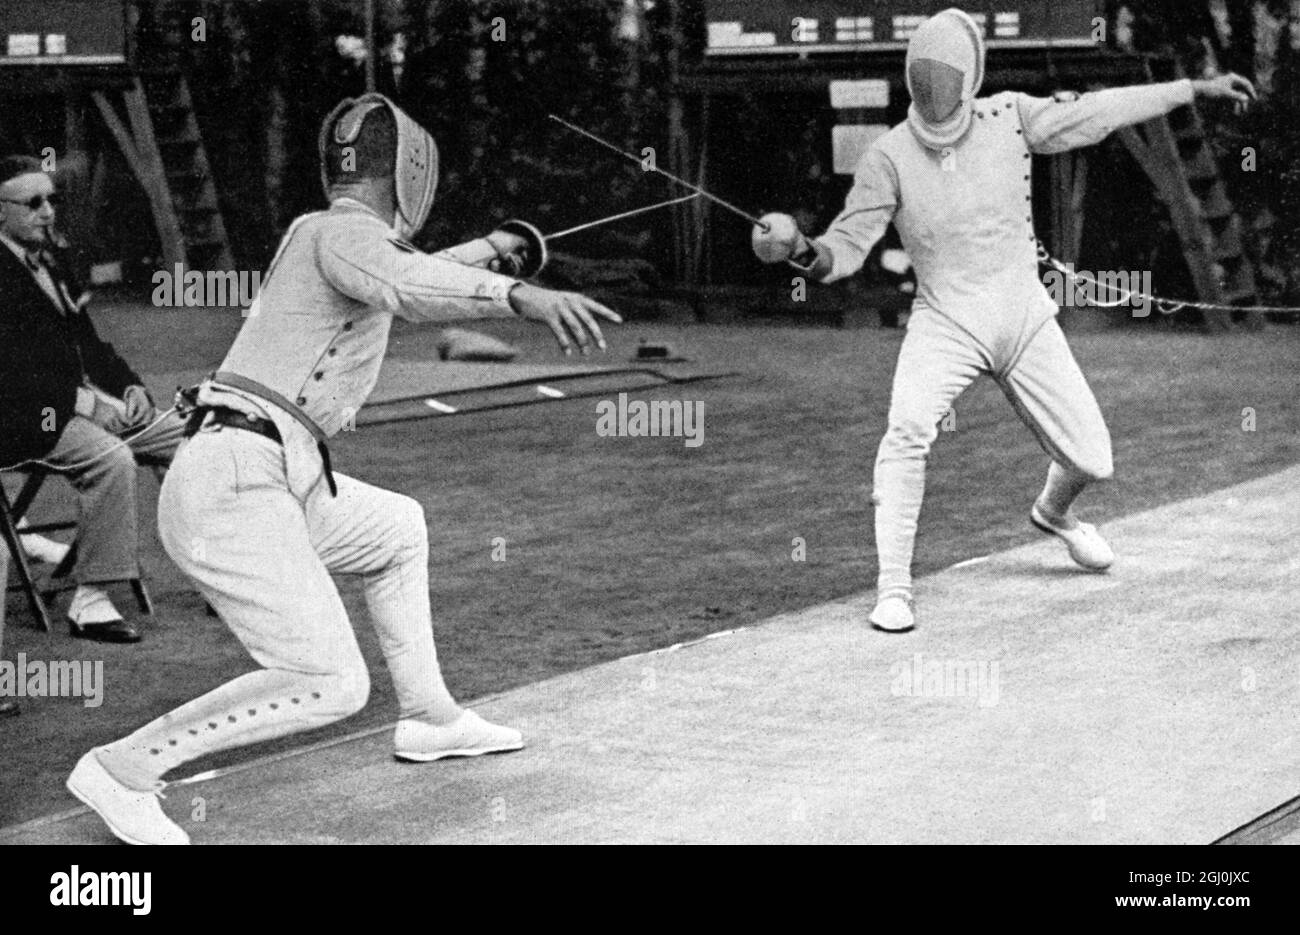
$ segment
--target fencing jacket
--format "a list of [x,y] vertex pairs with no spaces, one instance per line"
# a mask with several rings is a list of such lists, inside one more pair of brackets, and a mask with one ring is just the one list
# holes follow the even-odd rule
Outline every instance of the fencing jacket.
[[1193,100],[1192,84],[1186,79],[1169,83],[1101,90],[1066,101],[1010,92],[976,100],[970,131],[952,146],[936,152],[921,144],[906,123],[893,127],[862,156],[843,210],[818,241],[832,259],[823,281],[831,282],[856,273],[892,220],[915,267],[918,282],[913,312],[944,315],[987,346],[993,347],[1056,314],[1057,308],[1040,280],[1031,206],[1031,155],[1056,153],[1099,142],[1117,128],[1155,118]]
[[377,381],[394,315],[416,322],[515,317],[507,297],[516,280],[441,257],[425,254],[398,238],[391,226],[364,204],[341,197],[326,211],[300,217],[287,231],[242,328],[216,374],[200,389],[200,404],[221,405],[273,419],[284,441],[291,489],[301,498],[322,478],[321,441],[350,426]]

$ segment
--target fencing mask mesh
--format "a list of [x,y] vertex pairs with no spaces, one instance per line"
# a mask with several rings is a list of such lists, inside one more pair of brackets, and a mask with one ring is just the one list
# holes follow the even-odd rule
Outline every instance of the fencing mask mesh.
[[906,81],[912,100],[907,123],[920,142],[931,149],[941,149],[954,144],[964,136],[970,125],[974,100],[983,81],[985,48],[981,29],[968,15],[958,9],[948,9],[923,22],[910,39],[906,57]]

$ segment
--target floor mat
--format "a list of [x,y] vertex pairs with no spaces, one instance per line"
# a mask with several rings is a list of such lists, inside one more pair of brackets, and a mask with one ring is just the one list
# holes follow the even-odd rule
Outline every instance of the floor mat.
[[[908,635],[877,634],[863,623],[874,597],[868,593],[522,687],[475,704],[485,717],[522,728],[530,746],[512,755],[416,766],[393,762],[391,727],[376,728],[303,751],[245,764],[176,789],[164,806],[201,843],[779,842],[1038,843],[1210,843],[1295,794],[1300,758],[1294,723],[1300,692],[1294,673],[1300,650],[1297,536],[1271,520],[1300,511],[1300,467],[1104,525],[1121,558],[1106,576],[1080,572],[1053,539],[962,562],[918,582],[919,629]],[[81,808],[3,830],[0,843],[110,842],[112,838],[95,816]],[[202,824],[187,817],[195,795],[208,803]]]
[[[356,419],[359,425],[452,415],[560,400],[642,390],[730,375],[720,369],[684,363],[649,366],[639,363],[613,365],[510,363],[477,363],[389,359],[384,362],[375,389]],[[145,376],[150,388],[160,405],[171,399],[178,387],[191,386],[205,378],[210,371],[190,370]]]

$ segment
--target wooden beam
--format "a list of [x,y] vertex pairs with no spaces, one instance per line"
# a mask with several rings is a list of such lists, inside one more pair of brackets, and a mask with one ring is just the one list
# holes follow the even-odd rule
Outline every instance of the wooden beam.
[[143,85],[137,76],[132,87],[124,93],[128,116],[133,130],[138,154],[154,182],[151,203],[166,266],[170,269],[178,263],[184,265],[187,259],[185,243],[173,202],[164,164],[159,149]]
[[1052,249],[1057,258],[1068,264],[1078,263],[1079,255],[1079,238],[1074,235],[1076,220],[1081,214],[1081,197],[1076,190],[1077,180],[1077,169],[1076,164],[1080,157],[1076,152],[1069,151],[1053,155],[1049,163],[1049,174],[1051,197],[1049,212],[1052,234]]
[[[1160,193],[1169,211],[1171,221],[1182,245],[1186,263],[1199,299],[1204,302],[1223,302],[1222,288],[1213,271],[1215,263],[1213,245],[1209,241],[1209,229],[1197,211],[1194,196],[1182,170],[1177,145],[1166,119],[1162,117],[1140,125],[1147,135],[1145,140],[1136,127],[1123,127],[1118,132],[1121,140]],[[1227,313],[1209,312],[1202,315],[1207,328],[1218,331],[1230,330],[1231,321]]]
[[93,222],[94,202],[88,198],[94,161],[89,150],[83,96],[68,93],[64,98],[65,128],[63,150],[58,154],[57,173],[60,186],[67,195],[61,215],[60,226],[73,242],[86,243],[91,240]]
[[1068,239],[1073,255],[1078,256],[1081,250],[1085,216],[1084,209],[1087,187],[1089,165],[1086,153],[1080,149],[1075,154],[1068,234]]
[[105,123],[127,163],[128,167],[139,184],[152,196],[153,183],[149,176],[147,166],[143,163],[126,127],[102,91],[92,91],[92,97]]
[[[142,151],[103,91],[92,91],[92,97],[105,123],[127,163],[128,167],[148,198],[166,265],[169,269],[176,264],[185,262],[185,252],[160,157],[157,156],[156,141],[152,159]],[[129,96],[134,92],[141,94],[137,80],[136,87],[123,92],[128,96],[128,114],[131,106]],[[139,120],[138,116],[133,119],[133,124]]]

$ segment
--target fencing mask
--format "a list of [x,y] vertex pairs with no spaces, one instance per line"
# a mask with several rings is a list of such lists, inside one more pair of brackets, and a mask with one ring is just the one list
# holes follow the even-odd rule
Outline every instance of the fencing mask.
[[319,138],[322,183],[327,193],[330,185],[346,181],[350,178],[393,176],[397,203],[394,226],[402,238],[410,238],[423,226],[433,205],[439,167],[437,146],[430,135],[383,94],[368,93],[354,99],[345,99],[325,118]]
[[917,139],[928,148],[938,150],[957,143],[970,127],[974,99],[978,93],[984,77],[985,46],[981,28],[970,16],[958,9],[950,8],[935,15],[920,25],[910,39],[906,55],[906,81],[912,100],[908,115],[908,124]]

